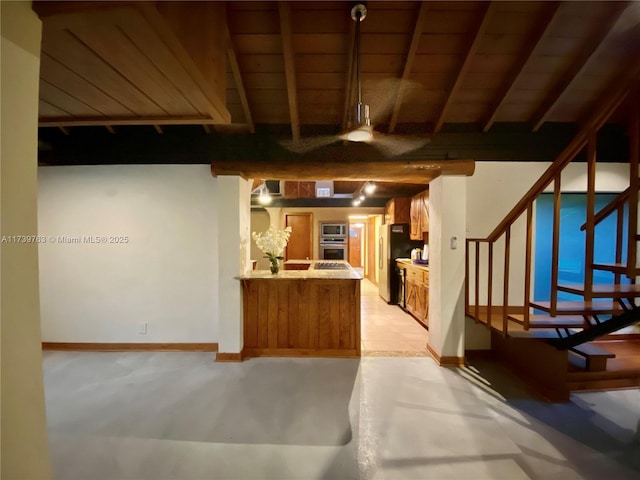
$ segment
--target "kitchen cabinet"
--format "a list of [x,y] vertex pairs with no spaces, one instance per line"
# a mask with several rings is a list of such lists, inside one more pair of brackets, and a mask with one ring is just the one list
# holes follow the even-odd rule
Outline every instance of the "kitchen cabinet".
[[411,198],[397,197],[399,198],[393,198],[388,201],[385,206],[385,219],[384,223],[387,224],[410,223]]
[[428,326],[429,301],[429,272],[427,267],[404,263],[402,267],[406,269],[405,287],[406,303],[406,310],[410,313],[421,323],[425,326]]
[[315,181],[284,181],[284,198],[315,198]]
[[429,191],[427,190],[420,193],[411,198],[410,209],[410,238],[413,240],[423,240],[423,234],[429,232]]

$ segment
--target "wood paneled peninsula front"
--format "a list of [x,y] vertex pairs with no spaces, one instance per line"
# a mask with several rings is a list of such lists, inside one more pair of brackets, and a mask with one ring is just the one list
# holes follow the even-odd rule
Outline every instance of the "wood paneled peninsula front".
[[[264,356],[360,357],[360,275],[345,261],[323,261],[303,260],[286,262],[285,268],[275,275],[266,270],[253,271],[240,277],[243,288],[243,307],[244,347],[242,353],[242,358]],[[285,269],[290,266],[297,269]]]

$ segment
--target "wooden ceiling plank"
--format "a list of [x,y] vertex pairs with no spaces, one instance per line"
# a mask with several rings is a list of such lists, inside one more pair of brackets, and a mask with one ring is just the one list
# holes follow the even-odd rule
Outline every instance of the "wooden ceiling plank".
[[130,110],[140,115],[160,115],[165,112],[156,104],[142,93],[123,75],[96,55],[81,42],[71,35],[68,31],[51,29],[45,21],[43,27],[42,50],[62,64],[72,66],[74,71],[83,78],[88,79],[106,94],[110,96]]
[[551,92],[543,101],[541,105],[537,110],[532,119],[533,126],[532,131],[537,132],[547,120],[555,107],[557,106],[561,99],[570,88],[576,79],[580,76],[592,59],[596,58],[598,53],[607,37],[628,5],[628,2],[610,2],[612,6],[608,17],[604,19],[598,18],[598,30],[586,38],[585,44],[578,56],[574,59],[572,63],[566,70],[562,77],[555,85]]
[[102,114],[108,116],[121,116],[134,115],[134,113],[128,108],[67,67],[43,52],[40,59],[41,73],[42,79],[62,90],[69,92],[73,92],[73,96],[77,99],[97,110]]
[[139,15],[127,15],[119,14],[115,20],[128,38],[140,48],[144,48],[147,56],[169,80],[186,100],[201,114],[209,114],[216,109],[205,93],[173,53],[166,46],[163,40],[144,18]]
[[127,116],[125,117],[111,116],[107,118],[103,117],[87,117],[83,118],[71,117],[59,117],[41,118],[39,121],[39,127],[79,126],[100,126],[109,125],[113,126],[132,125],[215,125],[218,123],[208,116],[177,117],[145,117]]
[[172,30],[198,69],[202,74],[217,98],[224,102],[226,93],[226,49],[225,28],[227,24],[225,2],[199,2],[196,8],[193,4],[186,2],[166,2],[155,2],[155,6]]
[[49,83],[45,80],[41,78],[39,89],[40,98],[45,101],[57,107],[71,115],[76,116],[97,116],[101,113],[85,103],[68,94],[68,93]]
[[498,113],[505,100],[509,96],[520,76],[524,68],[532,57],[537,47],[548,31],[552,28],[554,20],[560,6],[560,2],[549,2],[542,16],[537,22],[536,28],[530,36],[528,41],[521,54],[518,58],[517,63],[506,78],[491,107],[490,112],[482,127],[482,131],[486,133],[491,128],[495,121]]
[[151,2],[143,2],[137,5],[144,17],[167,46],[179,62],[188,73],[208,99],[211,107],[209,113],[214,121],[219,124],[227,124],[231,122],[231,118],[230,114],[226,108],[225,102],[218,96],[201,71],[190,56],[189,52],[184,47],[176,36],[171,28],[167,24],[162,16]]
[[407,81],[412,70],[413,65],[422,34],[428,9],[428,4],[424,1],[420,3],[419,9],[413,31],[412,39],[410,45],[406,58],[401,79],[401,83],[398,88],[390,122],[388,129],[389,133],[393,133],[395,129],[397,122],[404,95],[403,87],[402,83]]
[[70,32],[86,45],[97,55],[117,70],[124,73],[136,87],[151,99],[169,115],[194,115],[200,112],[189,102],[184,97],[150,59],[141,52],[128,36],[119,28],[112,24],[105,25],[91,25],[75,28]]
[[217,160],[212,163],[211,169],[213,176],[226,175],[239,175],[245,178],[277,178],[283,180],[340,180],[381,181],[405,183],[425,184],[442,174],[471,176],[475,169],[475,160],[435,160],[387,161],[347,162],[326,161],[310,162],[268,162],[245,160]]
[[247,96],[241,71],[238,62],[234,47],[228,27],[226,30],[227,43],[228,47],[227,52],[229,62],[233,75],[239,97],[241,103],[245,121],[249,125],[250,133],[255,133],[255,129]]
[[41,98],[39,101],[39,116],[52,117],[59,116],[63,117],[70,116],[72,115],[68,112],[55,105],[53,105]]
[[284,1],[279,1],[278,5],[282,40],[283,52],[289,107],[291,122],[292,138],[295,143],[300,139],[300,125],[298,111],[295,63],[292,41],[290,10],[290,5]]
[[489,25],[491,16],[496,8],[496,2],[492,1],[483,6],[482,17],[476,28],[472,39],[467,48],[465,58],[457,74],[455,81],[449,90],[448,94],[435,123],[434,129],[434,133],[438,133],[442,127],[448,111],[462,83],[480,43],[480,40]]

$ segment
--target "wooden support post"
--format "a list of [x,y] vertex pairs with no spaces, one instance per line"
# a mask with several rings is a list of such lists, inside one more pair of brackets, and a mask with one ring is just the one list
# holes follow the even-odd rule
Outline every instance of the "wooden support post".
[[628,234],[627,277],[635,279],[637,274],[636,270],[637,260],[637,239],[636,239],[638,223],[638,190],[640,183],[638,177],[639,172],[640,152],[640,92],[636,88],[635,97],[631,99],[631,107],[630,130],[629,134],[630,142],[630,174],[629,211]]
[[[469,256],[470,240],[465,238],[465,315],[470,317],[469,292]],[[476,317],[475,322],[476,320],[476,324],[478,320]]]
[[586,216],[586,232],[585,255],[584,292],[584,301],[590,301],[594,298],[592,296],[593,286],[593,274],[595,231],[595,188],[597,131],[593,128],[588,135],[587,152],[587,193]]
[[[475,315],[479,320],[479,307],[480,303],[479,296],[479,268],[480,246],[480,242],[476,242],[475,255],[475,296],[474,301],[475,299]],[[488,319],[488,323],[490,326],[490,313]]]
[[510,249],[511,226],[508,226],[505,232],[504,266],[503,305],[503,337],[506,337],[508,333],[508,321],[509,287]]
[[532,267],[531,269],[532,257],[532,240],[533,234],[532,230],[533,216],[533,202],[531,202],[527,208],[526,227],[526,239],[525,262],[524,302],[524,321],[523,326],[525,330],[529,330],[530,312],[529,304],[530,306],[531,275]]
[[558,172],[554,179],[554,198],[553,219],[552,238],[551,281],[550,304],[550,312],[551,316],[555,316],[557,311],[558,273],[559,254],[560,232],[560,220],[561,198],[561,172]]
[[492,296],[493,274],[493,249],[494,243],[489,241],[488,246],[488,282],[487,289],[488,287],[487,298],[487,307],[489,314],[489,326],[490,324],[490,317],[492,309]]

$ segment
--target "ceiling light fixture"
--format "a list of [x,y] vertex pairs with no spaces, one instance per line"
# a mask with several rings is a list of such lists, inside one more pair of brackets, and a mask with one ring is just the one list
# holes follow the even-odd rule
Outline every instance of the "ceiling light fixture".
[[361,68],[360,61],[360,23],[366,18],[367,10],[363,4],[356,4],[351,11],[351,17],[356,23],[356,29],[354,39],[355,63],[356,75],[357,101],[355,108],[355,118],[356,124],[355,129],[346,134],[346,139],[353,142],[367,142],[372,140],[373,136],[369,111],[369,105],[362,104]]
[[258,202],[263,205],[267,205],[271,203],[272,202],[272,198],[268,189],[266,185],[266,181],[263,181],[263,183],[260,188],[258,199]]
[[370,183],[370,182],[366,184],[364,190],[367,195],[369,195],[373,194],[376,189],[376,184],[374,183]]

